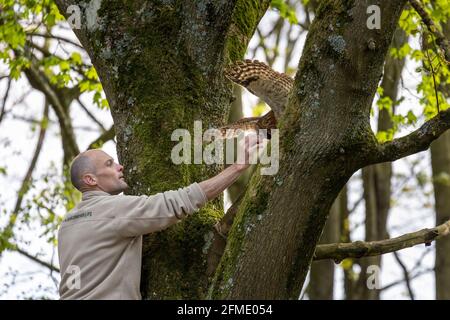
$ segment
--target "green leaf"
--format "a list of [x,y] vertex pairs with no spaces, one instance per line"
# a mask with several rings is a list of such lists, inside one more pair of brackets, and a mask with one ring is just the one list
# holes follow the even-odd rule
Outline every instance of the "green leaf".
[[413,112],[413,111],[409,110],[411,111],[408,111],[406,118],[407,118],[407,123],[410,124],[415,124],[417,122],[417,118]]
[[272,0],[270,7],[279,11],[280,15],[280,16],[289,21],[290,24],[298,24],[298,20],[296,16],[295,9],[295,8],[290,7],[288,3],[286,1],[280,0]]
[[73,52],[71,55],[71,59],[75,65],[81,65],[82,63],[82,59],[81,55],[77,52]]
[[64,60],[60,62],[59,64],[61,71],[64,71],[62,72],[70,70],[70,63],[68,61]]

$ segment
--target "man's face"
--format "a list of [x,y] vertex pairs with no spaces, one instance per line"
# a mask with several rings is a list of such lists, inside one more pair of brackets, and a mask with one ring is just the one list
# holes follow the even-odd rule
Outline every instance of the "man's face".
[[102,190],[108,193],[113,195],[118,194],[122,192],[128,188],[128,186],[124,179],[123,174],[123,166],[117,163],[115,163],[113,158],[104,152],[99,150],[95,150],[91,156],[96,168],[95,178],[97,186]]

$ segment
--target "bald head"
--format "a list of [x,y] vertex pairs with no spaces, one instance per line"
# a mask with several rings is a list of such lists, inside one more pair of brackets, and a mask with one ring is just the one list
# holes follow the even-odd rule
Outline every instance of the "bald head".
[[71,171],[70,169],[71,177],[71,181],[74,187],[80,191],[85,185],[83,181],[83,176],[86,174],[96,174],[96,168],[94,160],[92,158],[92,149],[82,153],[77,156],[73,161],[71,165]]
[[79,154],[73,161],[71,165],[71,181],[75,188],[82,192],[96,190],[100,190],[112,194],[117,194],[125,190],[128,186],[124,180],[123,171],[123,166],[114,162],[114,159],[109,155],[103,151],[98,149],[92,149]]

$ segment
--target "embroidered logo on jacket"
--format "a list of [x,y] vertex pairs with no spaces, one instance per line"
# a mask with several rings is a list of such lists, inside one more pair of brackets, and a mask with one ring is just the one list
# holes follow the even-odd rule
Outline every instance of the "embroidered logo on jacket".
[[92,216],[92,212],[90,211],[86,212],[75,213],[71,214],[63,220],[63,222],[67,222],[73,220],[81,218],[91,217]]

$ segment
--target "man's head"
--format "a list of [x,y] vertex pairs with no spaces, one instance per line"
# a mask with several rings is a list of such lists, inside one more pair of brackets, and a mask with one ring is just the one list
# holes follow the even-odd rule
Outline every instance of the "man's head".
[[104,191],[110,194],[118,194],[124,191],[128,186],[123,177],[123,166],[114,162],[114,159],[103,151],[97,149],[93,149],[84,152],[78,155],[73,161],[71,165],[71,181],[75,188],[82,192],[96,190]]

